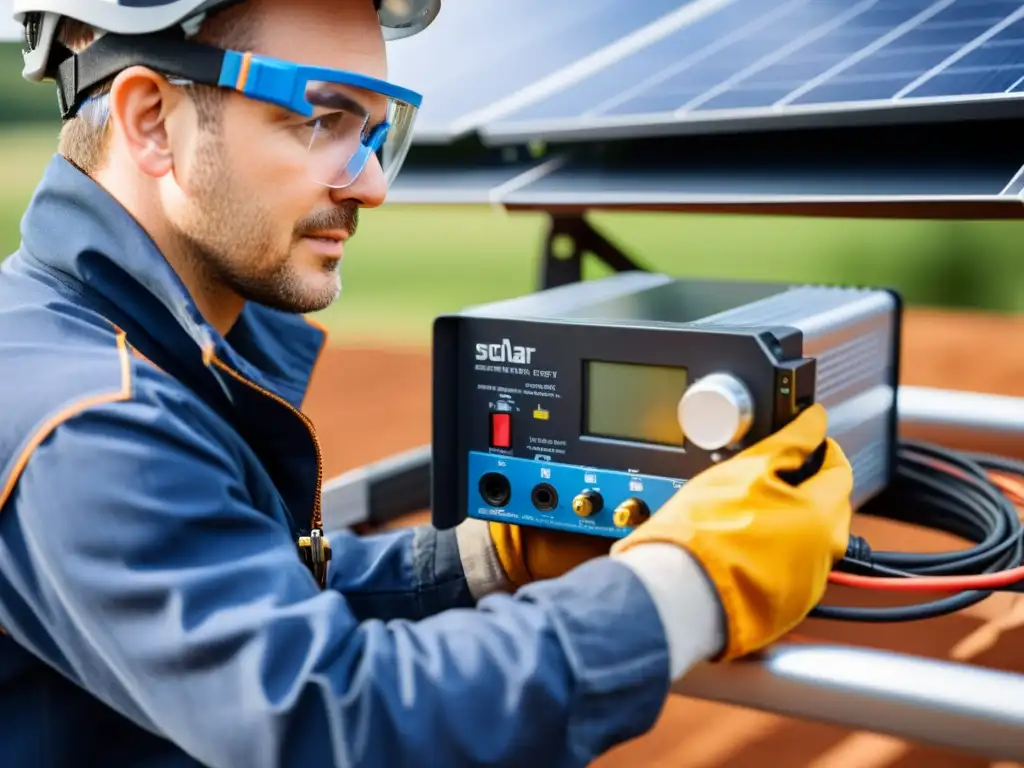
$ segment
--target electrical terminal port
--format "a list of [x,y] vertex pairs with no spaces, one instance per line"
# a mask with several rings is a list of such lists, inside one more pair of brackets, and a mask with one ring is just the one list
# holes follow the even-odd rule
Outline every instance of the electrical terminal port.
[[613,516],[613,522],[619,528],[636,526],[647,520],[650,514],[648,506],[643,500],[633,497],[631,497],[622,502],[615,510]]
[[534,487],[531,496],[532,503],[537,510],[544,512],[552,511],[557,507],[558,501],[558,494],[556,489],[551,485],[547,483],[540,483]]
[[494,507],[504,507],[511,500],[511,486],[507,477],[500,473],[491,472],[483,475],[480,479],[478,487],[481,496],[488,505]]
[[603,508],[603,498],[600,493],[589,489],[586,489],[573,498],[571,507],[577,516],[586,517],[599,513]]

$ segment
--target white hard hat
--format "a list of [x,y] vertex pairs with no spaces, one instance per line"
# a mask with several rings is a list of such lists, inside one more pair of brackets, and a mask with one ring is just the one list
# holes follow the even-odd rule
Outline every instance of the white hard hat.
[[[25,27],[24,78],[34,82],[42,81],[51,67],[50,55],[60,19],[66,17],[106,32],[123,35],[146,35],[196,23],[206,15],[243,0],[100,0],[13,0],[13,19]],[[385,39],[394,40],[412,36],[423,30],[433,22],[440,10],[441,0],[374,0]]]

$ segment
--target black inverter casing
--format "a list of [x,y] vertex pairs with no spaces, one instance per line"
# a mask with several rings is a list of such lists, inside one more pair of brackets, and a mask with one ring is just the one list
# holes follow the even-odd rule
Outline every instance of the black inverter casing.
[[[437,318],[434,327],[433,371],[432,514],[435,527],[449,528],[471,517],[620,537],[658,508],[689,478],[779,429],[811,403],[820,402],[829,414],[829,433],[842,447],[855,470],[854,505],[860,506],[891,482],[895,461],[902,301],[896,292],[881,289],[732,281],[687,280],[637,270],[563,286]],[[733,435],[719,446],[689,435]]]

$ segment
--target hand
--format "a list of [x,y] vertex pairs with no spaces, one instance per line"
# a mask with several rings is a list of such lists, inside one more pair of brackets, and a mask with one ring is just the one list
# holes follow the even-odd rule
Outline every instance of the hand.
[[586,561],[608,554],[613,540],[607,538],[561,531],[489,522],[489,532],[505,574],[514,587],[518,588],[530,582],[558,577]]
[[726,642],[718,661],[738,658],[770,644],[798,625],[824,596],[829,572],[847,549],[852,513],[850,498],[853,487],[852,468],[839,446],[829,438],[821,470],[794,487],[777,476],[778,471],[797,469],[826,438],[827,414],[820,405],[813,406],[780,431],[690,480],[645,522],[612,547],[616,553],[650,542],[672,543],[685,549],[700,563],[715,588],[724,611]]

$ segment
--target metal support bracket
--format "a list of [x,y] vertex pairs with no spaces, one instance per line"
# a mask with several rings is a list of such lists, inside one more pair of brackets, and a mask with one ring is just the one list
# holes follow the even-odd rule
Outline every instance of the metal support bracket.
[[643,268],[598,230],[581,214],[551,214],[548,233],[546,237],[542,267],[541,288],[550,288],[582,281],[583,255],[590,253],[616,272],[639,270]]

